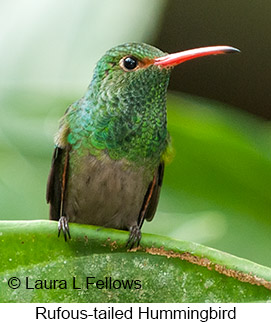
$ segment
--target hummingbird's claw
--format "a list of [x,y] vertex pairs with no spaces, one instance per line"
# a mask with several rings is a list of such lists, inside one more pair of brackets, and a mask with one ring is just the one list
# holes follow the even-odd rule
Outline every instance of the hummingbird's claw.
[[131,249],[135,246],[138,247],[140,243],[141,237],[141,233],[140,229],[138,225],[133,225],[135,226],[130,227],[130,234],[128,240],[126,244],[126,247],[130,247],[128,248]]
[[61,216],[58,223],[58,238],[60,235],[61,231],[63,231],[65,241],[67,241],[67,235],[69,239],[71,239],[70,232],[69,233],[69,228],[68,221],[66,216]]

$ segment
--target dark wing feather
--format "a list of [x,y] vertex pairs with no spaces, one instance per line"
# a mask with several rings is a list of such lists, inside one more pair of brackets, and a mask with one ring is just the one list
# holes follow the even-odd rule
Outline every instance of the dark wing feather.
[[140,228],[143,224],[145,218],[148,222],[152,220],[155,214],[157,207],[158,203],[163,179],[164,171],[164,162],[162,161],[159,165],[151,183],[149,184],[140,213],[139,219],[138,220],[138,224]]
[[51,169],[49,175],[47,185],[47,190],[46,195],[47,203],[50,203],[50,219],[53,220],[59,220],[60,216],[61,201],[62,179],[63,166],[61,165],[63,164],[62,160],[64,155],[63,153],[63,149],[56,147],[53,154]]

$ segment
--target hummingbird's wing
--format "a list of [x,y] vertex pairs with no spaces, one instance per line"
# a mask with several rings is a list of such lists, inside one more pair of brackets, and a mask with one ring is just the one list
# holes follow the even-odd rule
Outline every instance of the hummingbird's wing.
[[140,215],[138,221],[139,228],[141,228],[145,218],[148,222],[152,220],[155,214],[158,203],[163,179],[164,171],[164,163],[162,160],[158,167],[151,183],[149,184],[148,189],[144,198],[144,200],[143,204],[141,208]]
[[69,133],[69,126],[65,118],[70,108],[70,106],[65,113],[64,117],[61,120],[59,130],[55,138],[55,144],[56,144],[52,159],[51,168],[48,178],[47,187],[46,197],[47,203],[50,203],[50,220],[59,220],[63,215],[63,206],[68,173],[69,154],[70,148],[69,144],[67,144],[67,137]]
[[59,220],[60,216],[62,188],[61,177],[63,170],[62,162],[64,153],[63,149],[56,147],[53,154],[51,168],[48,179],[46,197],[47,203],[50,203],[50,219],[53,220]]
[[55,148],[52,160],[52,164],[50,173],[48,178],[46,195],[47,203],[50,203],[50,220],[58,220],[58,237],[63,230],[65,240],[67,240],[67,235],[70,239],[69,227],[68,224],[68,220],[64,212],[64,200],[68,176],[69,160],[69,153],[70,149],[68,144],[67,146],[63,148],[57,147]]

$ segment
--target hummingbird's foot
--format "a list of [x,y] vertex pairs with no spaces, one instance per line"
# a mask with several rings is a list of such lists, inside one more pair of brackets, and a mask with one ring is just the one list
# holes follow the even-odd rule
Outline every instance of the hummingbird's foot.
[[67,241],[67,235],[70,240],[71,238],[69,230],[68,220],[66,216],[61,216],[58,223],[58,238],[60,235],[61,231],[63,231],[65,241]]
[[141,237],[141,233],[140,229],[138,225],[133,225],[135,226],[130,227],[130,234],[128,240],[126,244],[126,247],[130,247],[128,248],[131,249],[135,246],[138,247],[140,243]]

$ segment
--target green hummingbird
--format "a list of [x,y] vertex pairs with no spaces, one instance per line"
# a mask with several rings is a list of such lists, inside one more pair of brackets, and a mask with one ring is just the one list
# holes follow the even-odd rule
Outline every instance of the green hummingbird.
[[58,220],[58,236],[62,230],[65,238],[70,237],[68,222],[89,224],[125,230],[130,232],[127,244],[130,248],[139,244],[141,237],[141,228],[145,219],[149,222],[153,219],[158,203],[163,178],[165,161],[170,147],[170,138],[167,128],[166,93],[172,68],[182,62],[203,56],[235,52],[240,50],[227,46],[216,46],[200,48],[169,54],[147,44],[132,42],[117,46],[107,51],[95,67],[93,78],[84,96],[69,106],[61,121],[56,137],[51,169],[47,185],[47,201],[50,205],[50,220]]

